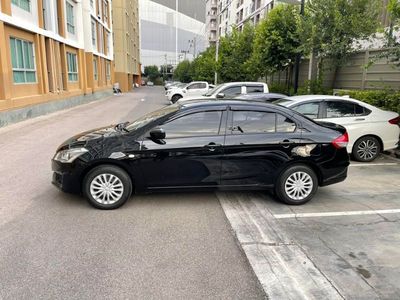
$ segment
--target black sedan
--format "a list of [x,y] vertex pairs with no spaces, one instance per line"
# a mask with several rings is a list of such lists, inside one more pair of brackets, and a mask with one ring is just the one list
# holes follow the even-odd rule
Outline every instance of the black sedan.
[[248,94],[243,94],[238,96],[233,99],[238,100],[247,100],[256,101],[267,102],[271,102],[285,98],[287,98],[287,95],[278,93],[250,93]]
[[346,178],[349,159],[346,149],[348,139],[346,131],[343,127],[329,123],[315,122],[290,109],[272,104],[245,101],[223,100],[221,101],[199,101],[176,104],[151,113],[131,123],[124,123],[83,133],[69,139],[59,147],[52,161],[53,177],[53,184],[66,192],[83,193],[94,207],[102,209],[113,209],[122,206],[132,194],[153,191],[222,189],[257,190],[273,190],[277,197],[283,202],[296,205],[305,203],[311,199],[319,187],[339,182]]

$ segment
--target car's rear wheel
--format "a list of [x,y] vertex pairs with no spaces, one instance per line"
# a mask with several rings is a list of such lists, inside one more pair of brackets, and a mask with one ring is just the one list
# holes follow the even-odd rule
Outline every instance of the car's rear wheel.
[[172,95],[171,101],[172,103],[176,103],[178,100],[182,98],[182,96],[180,95],[174,95],[173,97]]
[[84,193],[89,203],[93,206],[100,209],[115,209],[123,205],[127,201],[131,194],[132,190],[132,184],[129,175],[122,169],[118,167],[110,165],[102,165],[97,167],[96,167],[88,173],[85,177],[83,184]]
[[365,136],[357,140],[353,147],[352,153],[355,160],[362,162],[370,162],[377,158],[381,151],[381,146],[377,138],[376,138],[372,136]]
[[307,166],[303,165],[295,165],[286,169],[280,176],[276,183],[275,190],[277,197],[282,201],[287,204],[292,205],[300,205],[310,201],[316,192],[318,188],[318,179],[315,173],[312,169]]

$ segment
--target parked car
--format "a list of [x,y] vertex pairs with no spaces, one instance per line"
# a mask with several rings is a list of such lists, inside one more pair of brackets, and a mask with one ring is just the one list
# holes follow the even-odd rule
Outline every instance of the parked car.
[[168,100],[172,103],[176,102],[180,99],[186,96],[192,97],[196,97],[201,96],[209,91],[209,86],[208,82],[202,81],[196,81],[190,83],[183,87],[173,87],[167,91],[166,96]]
[[347,129],[349,136],[349,142],[347,149],[357,161],[368,162],[372,161],[383,151],[396,148],[399,142],[400,129],[398,125],[400,120],[398,114],[394,112],[385,111],[363,102],[346,97],[319,95],[307,95],[284,98],[275,102],[276,103],[291,108],[301,113],[310,118],[339,124],[343,126]]
[[154,83],[151,81],[147,81],[147,86],[154,86]]
[[167,90],[173,87],[174,86],[179,85],[177,84],[181,84],[181,82],[175,81],[167,81],[164,86],[165,90]]
[[237,96],[233,99],[244,100],[258,101],[265,102],[271,102],[284,98],[288,97],[287,95],[276,93],[252,93],[250,94],[242,94],[238,96]]
[[122,123],[82,133],[70,138],[59,147],[52,161],[53,184],[65,191],[84,194],[92,206],[102,209],[114,209],[124,204],[132,193],[138,193],[155,191],[233,189],[244,189],[274,190],[278,198],[286,203],[296,205],[305,203],[313,197],[319,187],[346,180],[349,157],[346,150],[347,136],[345,128],[339,125],[321,122],[317,123],[290,109],[276,105],[258,102],[240,101],[206,101],[191,101],[182,105],[176,104],[148,114],[133,122]]
[[[211,99],[231,99],[240,95],[255,93],[269,93],[268,85],[264,83],[258,82],[232,82],[228,83],[221,84],[210,90],[202,96]],[[186,96],[178,101],[181,102],[198,99],[200,95],[194,96]]]

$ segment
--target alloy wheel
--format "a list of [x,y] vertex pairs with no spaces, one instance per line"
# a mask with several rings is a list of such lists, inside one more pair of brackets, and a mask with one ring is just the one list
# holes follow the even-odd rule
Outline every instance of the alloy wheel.
[[111,205],[115,203],[120,200],[124,192],[124,188],[121,179],[114,175],[106,173],[107,174],[101,174],[95,177],[90,184],[90,191],[91,195],[95,201],[101,204]]
[[357,153],[360,158],[364,160],[370,160],[376,156],[378,152],[378,146],[375,141],[368,139],[363,141],[358,145],[357,149]]
[[304,172],[299,171],[292,174],[286,179],[285,184],[285,191],[288,197],[289,197],[294,200],[302,200],[308,197],[311,193],[313,189],[313,181],[310,175]]

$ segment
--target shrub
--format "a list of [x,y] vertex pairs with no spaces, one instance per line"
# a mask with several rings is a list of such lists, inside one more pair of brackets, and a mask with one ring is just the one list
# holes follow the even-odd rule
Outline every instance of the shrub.
[[338,95],[349,95],[350,97],[367,103],[381,108],[387,110],[394,111],[400,113],[400,92],[396,91],[388,90],[349,90],[347,91],[340,91]]

